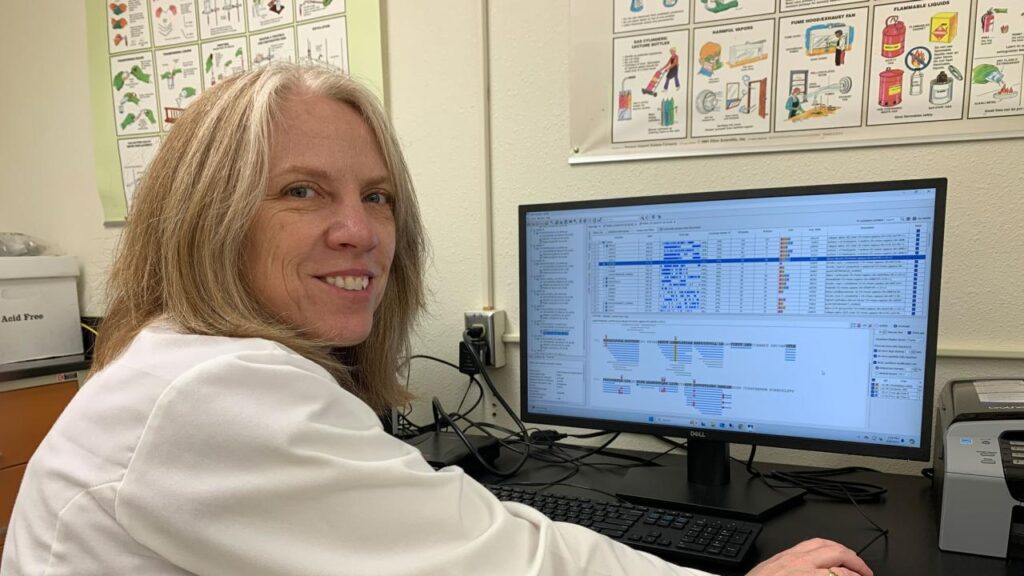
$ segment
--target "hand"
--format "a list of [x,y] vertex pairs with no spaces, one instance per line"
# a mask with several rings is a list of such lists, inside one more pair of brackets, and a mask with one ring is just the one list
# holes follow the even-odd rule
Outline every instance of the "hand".
[[873,576],[873,572],[852,550],[832,541],[818,538],[802,542],[791,548],[783,551],[756,566],[747,576],[833,576]]

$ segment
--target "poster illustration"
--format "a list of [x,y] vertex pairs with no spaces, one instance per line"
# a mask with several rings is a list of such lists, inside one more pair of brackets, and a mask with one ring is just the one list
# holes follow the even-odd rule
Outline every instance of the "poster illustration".
[[863,81],[866,61],[865,48],[867,9],[847,10],[780,19],[778,78],[775,97],[777,115],[774,129],[779,132],[861,126]]
[[693,126],[691,133],[693,137],[768,132],[770,128],[773,57],[775,52],[774,41],[774,22],[765,20],[755,22],[696,29],[694,35],[694,61],[691,67],[693,82]]
[[971,7],[969,0],[936,0],[927,2],[910,2],[877,6],[874,13],[874,44],[870,46],[872,62],[869,74],[869,93],[873,98],[868,107],[868,125],[937,121],[960,119],[963,115],[968,44],[967,35],[959,23],[968,21]]
[[667,0],[615,0],[614,9],[614,29],[615,33],[624,32],[633,32],[677,26],[689,23],[689,1]]
[[570,0],[570,164],[655,158],[1024,137],[1024,7],[1019,0],[771,0],[613,0],[604,2]]
[[685,105],[688,76],[681,66],[687,61],[688,41],[688,31],[617,38],[615,42],[615,85],[620,89],[612,95],[615,112],[612,134],[615,141],[637,141],[662,139],[668,137],[679,137],[685,133],[687,112]]

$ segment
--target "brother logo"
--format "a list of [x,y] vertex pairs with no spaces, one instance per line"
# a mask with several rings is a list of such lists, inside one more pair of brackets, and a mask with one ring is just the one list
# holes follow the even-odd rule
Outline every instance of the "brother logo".
[[702,431],[692,430],[688,432],[690,437],[702,438],[706,438],[706,434]]

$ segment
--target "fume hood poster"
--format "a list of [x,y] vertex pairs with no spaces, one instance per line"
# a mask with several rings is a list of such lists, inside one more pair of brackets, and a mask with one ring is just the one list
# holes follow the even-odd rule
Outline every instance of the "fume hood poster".
[[[1007,138],[1024,137],[1024,5],[1002,0],[783,0],[694,0],[688,3],[665,0],[570,0],[570,164],[648,158]],[[657,41],[674,45],[678,61],[667,69],[668,57],[642,44]],[[677,66],[681,73],[669,76],[668,70]]]
[[203,92],[235,74],[276,61],[309,61],[327,64],[360,77],[384,100],[380,0],[258,0],[132,0],[122,3],[97,0],[85,0],[87,48],[97,181],[106,224],[120,223],[126,218],[128,206],[164,137],[173,133],[174,124]]
[[676,138],[683,135],[686,125],[686,98],[688,75],[680,63],[686,62],[689,43],[688,31],[681,31],[664,34],[616,37],[613,53],[615,64],[615,83],[620,89],[614,96],[612,104],[616,112],[612,132],[613,141],[622,142]]
[[861,126],[863,82],[867,48],[864,40],[867,36],[867,8],[853,10],[780,18],[778,80],[775,92],[776,114],[775,128],[777,132]]
[[774,22],[769,20],[697,29],[694,34],[694,51],[696,57],[690,69],[693,80],[694,106],[692,137],[765,133],[770,130],[770,91],[773,85],[771,81],[774,62]]
[[872,56],[869,91],[873,99],[868,109],[868,125],[956,120],[963,118],[969,29],[971,0],[932,0],[928,2],[915,2],[884,5],[875,7],[873,27],[876,40]]

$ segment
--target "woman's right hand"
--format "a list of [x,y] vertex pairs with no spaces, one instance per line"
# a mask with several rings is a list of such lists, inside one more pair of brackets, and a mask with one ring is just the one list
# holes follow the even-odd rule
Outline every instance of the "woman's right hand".
[[856,553],[844,546],[833,541],[817,538],[807,540],[779,553],[756,566],[747,576],[873,576],[873,572]]

